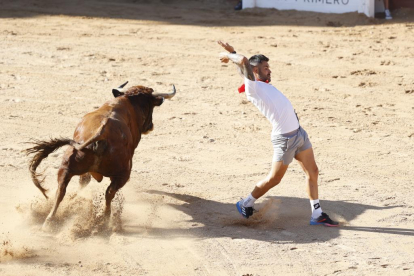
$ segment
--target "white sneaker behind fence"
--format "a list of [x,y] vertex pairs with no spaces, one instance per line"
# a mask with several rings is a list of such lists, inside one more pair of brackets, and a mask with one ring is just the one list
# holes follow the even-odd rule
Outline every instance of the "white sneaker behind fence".
[[389,20],[393,18],[392,17],[390,12],[387,8],[385,11],[385,19]]

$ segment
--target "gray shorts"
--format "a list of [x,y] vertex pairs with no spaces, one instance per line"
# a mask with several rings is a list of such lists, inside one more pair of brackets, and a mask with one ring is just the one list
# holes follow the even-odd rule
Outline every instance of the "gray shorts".
[[294,157],[299,153],[303,151],[312,147],[312,145],[305,130],[300,127],[298,129],[292,132],[284,134],[278,135],[272,135],[271,140],[273,144],[274,151],[273,162],[283,161],[283,164],[287,165],[291,163]]

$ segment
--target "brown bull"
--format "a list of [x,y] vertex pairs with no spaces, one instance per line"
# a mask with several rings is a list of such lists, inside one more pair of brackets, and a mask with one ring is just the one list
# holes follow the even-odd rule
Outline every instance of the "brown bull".
[[48,223],[53,219],[60,203],[65,195],[67,186],[73,175],[80,175],[80,182],[83,186],[89,183],[91,176],[99,182],[105,177],[109,177],[111,182],[105,193],[106,205],[104,214],[107,219],[111,212],[111,202],[118,190],[123,187],[130,177],[134,152],[140,141],[142,134],[146,134],[153,130],[152,115],[154,106],[160,106],[166,98],[172,98],[175,94],[175,89],[173,85],[173,92],[168,94],[159,94],[153,93],[153,89],[141,86],[130,87],[125,93],[121,90],[127,83],[112,91],[115,98],[107,102],[97,110],[86,114],[76,128],[73,139],[52,139],[48,141],[35,141],[35,146],[26,150],[27,154],[35,154],[30,163],[30,170],[33,181],[47,199],[46,190],[41,185],[44,179],[38,179],[41,175],[35,171],[45,157],[62,146],[69,145],[63,156],[62,162],[58,172],[58,187],[54,205],[44,224],[47,228]]

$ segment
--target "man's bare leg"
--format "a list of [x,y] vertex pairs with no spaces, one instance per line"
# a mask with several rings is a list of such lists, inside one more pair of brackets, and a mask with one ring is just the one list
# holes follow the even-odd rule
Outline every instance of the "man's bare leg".
[[318,176],[319,172],[314,156],[313,150],[314,149],[310,148],[308,149],[303,151],[296,155],[296,157],[295,157],[300,165],[304,171],[306,175],[307,187],[307,191],[308,195],[311,200],[316,200],[319,198],[318,195]]
[[333,227],[339,226],[337,222],[331,220],[327,214],[322,213],[322,209],[319,202],[318,193],[318,177],[319,171],[314,157],[313,148],[308,149],[303,151],[296,155],[295,159],[296,158],[299,164],[300,164],[306,175],[307,183],[307,189],[308,195],[310,199],[312,211],[311,221],[310,224],[313,225],[323,225]]
[[253,190],[251,194],[250,194],[245,198],[239,201],[236,205],[238,210],[245,218],[249,218],[253,213],[253,206],[255,201],[262,196],[269,190],[281,182],[281,180],[287,170],[288,166],[284,164],[281,160],[280,162],[273,162],[271,170],[266,178],[258,182]]
[[288,168],[288,165],[283,164],[283,160],[278,162],[273,162],[272,165],[271,170],[266,178],[258,182],[255,187],[251,194],[255,199],[257,199],[264,195],[264,194],[272,188],[280,183],[282,179]]

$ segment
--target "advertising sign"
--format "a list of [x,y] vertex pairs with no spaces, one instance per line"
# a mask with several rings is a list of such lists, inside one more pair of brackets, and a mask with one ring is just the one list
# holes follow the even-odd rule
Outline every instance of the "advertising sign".
[[370,17],[374,17],[375,9],[375,0],[243,0],[243,9],[248,8],[252,8],[256,7],[261,8],[274,8],[280,10],[292,10],[309,11],[327,13],[340,13],[355,12],[364,13]]

